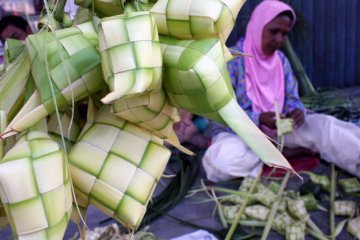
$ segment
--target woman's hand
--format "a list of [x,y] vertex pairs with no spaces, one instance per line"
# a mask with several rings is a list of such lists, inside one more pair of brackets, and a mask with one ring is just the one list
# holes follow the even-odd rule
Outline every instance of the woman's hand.
[[273,112],[264,112],[259,114],[259,120],[260,124],[264,125],[271,129],[276,129],[276,122],[275,113]]
[[305,121],[305,117],[304,112],[300,109],[296,108],[298,109],[293,110],[293,111],[286,114],[286,117],[291,118],[293,119],[295,128],[297,128],[301,126],[304,122]]

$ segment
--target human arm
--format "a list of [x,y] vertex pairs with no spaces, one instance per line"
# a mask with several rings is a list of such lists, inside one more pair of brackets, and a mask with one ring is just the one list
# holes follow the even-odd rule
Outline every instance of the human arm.
[[276,129],[276,123],[275,112],[274,112],[268,111],[270,112],[264,112],[259,114],[259,123],[260,125],[264,125],[269,128],[272,129]]

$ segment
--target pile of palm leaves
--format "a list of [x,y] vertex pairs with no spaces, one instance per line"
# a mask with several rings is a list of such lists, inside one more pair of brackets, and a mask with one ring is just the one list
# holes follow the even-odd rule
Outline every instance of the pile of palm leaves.
[[[337,182],[337,176],[338,172],[333,167],[331,179],[325,175],[318,175],[311,172],[301,172],[308,181],[295,190],[290,190],[285,187],[289,178],[288,174],[282,179],[281,184],[276,178],[271,181],[267,178],[246,178],[242,180],[238,189],[234,189],[234,184],[222,184],[226,186],[208,186],[204,185],[200,188],[192,191],[193,193],[206,192],[208,193],[209,200],[213,201],[219,218],[222,223],[223,227],[229,229],[225,239],[232,239],[237,228],[244,228],[254,235],[249,235],[249,240],[255,235],[261,236],[261,239],[268,239],[270,230],[274,231],[288,240],[303,240],[307,235],[311,235],[316,239],[335,239],[341,236],[348,236],[352,235],[356,238],[359,238],[359,212],[358,199],[360,192],[360,181],[356,178],[342,178]],[[321,214],[321,228],[314,223],[319,221]],[[329,233],[325,232],[320,229],[329,229]],[[314,191],[315,187],[319,187],[320,191]],[[323,217],[328,217],[328,221],[324,221]],[[345,228],[349,234],[343,233]],[[317,221],[313,221],[314,216]],[[326,226],[327,222],[331,225]]]

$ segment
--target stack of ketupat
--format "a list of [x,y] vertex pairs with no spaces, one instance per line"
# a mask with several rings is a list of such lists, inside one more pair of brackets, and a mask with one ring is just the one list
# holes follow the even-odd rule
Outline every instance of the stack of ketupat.
[[[42,16],[52,20],[42,22],[40,32],[28,36],[24,50],[20,53],[9,52],[10,60],[0,78],[1,138],[4,157],[0,164],[0,195],[15,236],[22,239],[34,236],[38,239],[61,239],[68,216],[70,196],[59,191],[69,192],[70,187],[74,190],[73,201],[83,207],[92,204],[130,229],[137,229],[145,213],[147,204],[170,156],[170,152],[163,144],[166,140],[181,148],[171,127],[178,118],[176,108],[182,108],[228,125],[269,165],[292,170],[285,158],[250,120],[236,102],[225,62],[231,58],[224,43],[245,0],[177,0],[141,1],[75,0],[80,7],[75,26],[58,30],[67,19],[63,14],[64,0],[48,0]],[[30,130],[38,121],[44,121],[52,114],[49,130],[61,135],[60,144],[51,140],[44,127],[39,131]],[[18,226],[30,220],[24,216],[31,216],[31,221],[40,224],[28,225],[24,229]],[[77,126],[83,129],[77,138],[72,129]],[[55,184],[46,177],[50,174],[59,177]],[[54,116],[58,122],[59,128],[54,127]],[[31,192],[24,184],[31,184]],[[24,137],[17,140],[18,132]],[[23,193],[16,189],[27,189]],[[50,201],[56,194],[56,201]],[[40,144],[43,140],[50,144]],[[56,217],[52,214],[56,208]],[[64,113],[69,115],[63,119]]]

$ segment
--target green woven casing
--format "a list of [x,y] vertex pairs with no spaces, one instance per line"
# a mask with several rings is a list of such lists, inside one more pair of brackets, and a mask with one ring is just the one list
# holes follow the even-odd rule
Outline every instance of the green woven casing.
[[246,0],[160,0],[149,10],[155,19],[160,34],[166,35],[182,39],[195,39],[216,38],[220,38],[223,44],[226,40],[233,28],[239,11]]
[[[75,27],[56,31],[55,34],[59,41],[57,41],[52,33],[44,32],[35,34],[28,37],[26,42],[31,60],[32,64],[32,73],[36,86],[39,91],[42,102],[49,113],[54,112],[55,108],[50,83],[53,86],[57,102],[59,108],[67,105],[67,104],[85,97],[97,91],[103,87],[104,82],[101,72],[100,56],[96,48],[98,42],[95,30],[90,22]],[[50,78],[46,72],[49,70]],[[47,61],[49,69],[46,66]],[[61,59],[60,53],[64,60]]]
[[256,195],[255,195],[257,200],[261,203],[268,207],[271,207],[273,203],[277,198],[276,194],[268,188],[262,184],[260,182],[256,187]]
[[[86,127],[84,129],[69,155],[70,166],[73,182],[77,196],[82,203],[93,205],[108,215],[114,218],[128,228],[132,229],[136,229],[141,222],[146,211],[146,207],[159,180],[170,156],[170,151],[162,145],[162,141],[158,138],[154,137],[144,130],[109,113],[109,108],[103,108],[98,114],[93,124]],[[105,140],[103,136],[107,136]]]
[[305,238],[305,223],[301,222],[295,222],[291,224],[286,226],[286,240],[304,240]]
[[[48,128],[48,132],[52,139],[56,141],[59,145],[63,146],[63,140],[64,138],[65,148],[68,151],[75,142],[81,131],[79,126],[71,117],[68,113],[64,112],[60,112],[59,116],[60,118],[60,122],[61,124],[59,124],[56,114],[54,114],[50,116],[47,124]],[[60,125],[61,125],[61,129],[60,130]]]
[[310,217],[305,207],[304,201],[300,199],[288,199],[287,202],[288,209],[290,214],[297,219],[302,221],[306,222],[309,218]]
[[270,211],[269,208],[266,207],[262,205],[258,204],[250,206],[249,206],[245,208],[245,211],[244,211],[247,216],[253,219],[264,221],[266,221],[266,220],[268,216]]
[[352,201],[344,200],[338,200],[334,202],[334,211],[335,215],[348,216],[352,217],[353,216],[355,215],[356,211],[356,206],[357,206],[356,202]]
[[24,42],[16,39],[7,39],[5,43],[4,55],[5,67],[9,65],[12,62],[24,51],[25,47],[25,46]]
[[168,103],[167,99],[163,90],[158,90],[138,96],[117,101],[112,105],[112,112],[117,116],[121,118],[137,125],[155,135],[163,139],[168,138],[172,130],[173,124],[178,118],[177,110]]
[[[112,92],[102,99],[102,103],[110,103],[125,96],[129,96],[161,88],[162,70],[162,56],[157,29],[153,19],[148,12],[135,12],[124,15],[120,15],[102,19],[99,31],[99,45],[104,78]],[[114,31],[121,33],[119,34],[114,34]]]
[[347,179],[341,179],[339,180],[339,184],[343,190],[347,193],[351,193],[360,192],[360,183],[358,179],[356,178],[349,178]]
[[178,40],[168,37],[161,36],[160,39],[162,45],[162,49],[164,53],[164,76],[163,85],[166,91],[170,104],[176,107],[185,109],[193,113],[212,119],[221,123],[225,123],[217,111],[227,104],[234,97],[234,93],[224,58],[223,48],[219,39],[191,40]]
[[94,5],[94,10],[97,16],[98,16],[101,18],[117,15],[122,14],[124,11],[124,9],[121,3],[121,0],[92,0]]
[[22,136],[15,146],[5,155],[0,164],[0,196],[8,217],[9,222],[13,231],[14,237],[22,239],[63,239],[64,234],[71,214],[72,206],[71,183],[64,154],[57,143],[52,140],[46,133],[32,131]]
[[74,0],[74,3],[80,7],[86,8],[90,7],[93,1],[94,0]]
[[283,235],[285,235],[286,231],[286,226],[287,226],[293,223],[294,221],[291,217],[287,212],[283,212],[276,215],[274,219],[272,224],[272,228],[278,232]]
[[161,47],[164,54],[164,72],[163,85],[171,105],[213,120],[228,126],[247,144],[262,161],[269,165],[288,169],[294,172],[291,166],[281,154],[241,108],[237,102],[231,82],[225,61],[224,52],[224,46],[219,39],[189,40],[178,40],[170,37],[160,36]]

